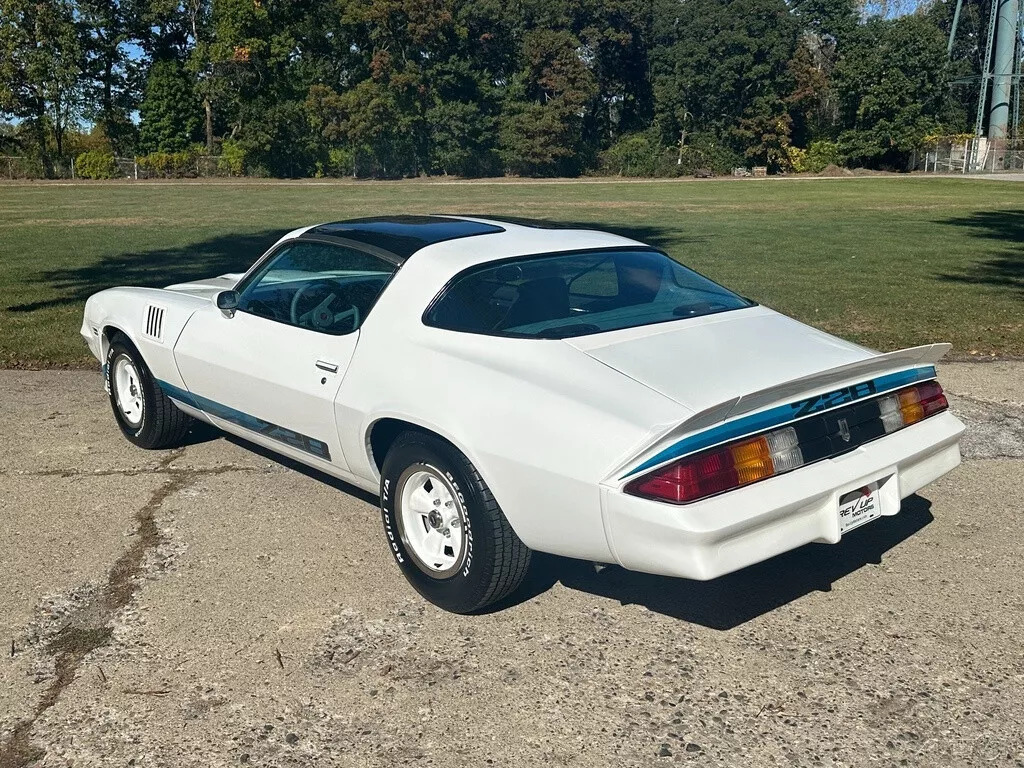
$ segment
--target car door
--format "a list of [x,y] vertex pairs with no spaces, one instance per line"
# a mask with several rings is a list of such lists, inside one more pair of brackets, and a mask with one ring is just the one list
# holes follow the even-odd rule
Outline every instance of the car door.
[[310,464],[329,470],[348,470],[336,427],[334,402],[358,340],[361,323],[396,267],[382,258],[351,247],[326,242],[297,240],[283,244],[238,286],[238,306],[235,312],[223,312],[213,304],[197,311],[187,323],[175,346],[175,359],[182,378],[194,401],[217,425]]

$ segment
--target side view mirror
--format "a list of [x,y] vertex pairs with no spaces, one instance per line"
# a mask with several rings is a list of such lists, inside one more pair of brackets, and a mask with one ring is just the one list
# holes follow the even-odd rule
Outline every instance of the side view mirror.
[[226,290],[217,294],[215,298],[216,305],[226,318],[232,318],[238,307],[239,301],[239,295],[237,291],[233,290]]

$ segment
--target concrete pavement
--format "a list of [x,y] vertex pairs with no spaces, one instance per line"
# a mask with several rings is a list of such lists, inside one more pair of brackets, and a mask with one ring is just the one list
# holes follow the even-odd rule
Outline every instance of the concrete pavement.
[[1024,766],[1024,557],[1020,543],[1024,489],[1024,363],[946,365],[940,373],[956,410],[969,424],[963,467],[907,501],[901,514],[857,529],[836,546],[812,545],[712,583],[697,584],[542,557],[525,591],[501,610],[473,618],[448,615],[423,602],[403,581],[384,545],[374,498],[206,429],[178,451],[144,452],[123,441],[109,412],[98,372],[0,372],[0,686],[0,768],[28,766],[476,766],[823,765]]

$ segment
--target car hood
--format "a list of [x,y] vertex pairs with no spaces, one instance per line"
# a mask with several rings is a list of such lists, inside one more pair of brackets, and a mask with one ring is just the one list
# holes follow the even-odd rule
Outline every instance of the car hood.
[[799,378],[875,356],[876,352],[837,338],[766,308],[761,306],[690,319],[563,340],[600,362],[697,412],[728,399],[769,388]]
[[167,286],[165,290],[188,294],[202,298],[212,299],[218,293],[225,290],[232,290],[243,276],[241,272],[237,274],[231,273],[215,277]]

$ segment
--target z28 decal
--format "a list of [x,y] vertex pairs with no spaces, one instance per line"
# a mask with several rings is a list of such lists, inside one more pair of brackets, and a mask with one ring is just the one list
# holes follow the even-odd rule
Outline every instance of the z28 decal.
[[877,389],[874,381],[867,381],[849,387],[796,402],[790,405],[793,410],[792,417],[797,418],[810,414],[817,411],[841,405],[876,393]]

